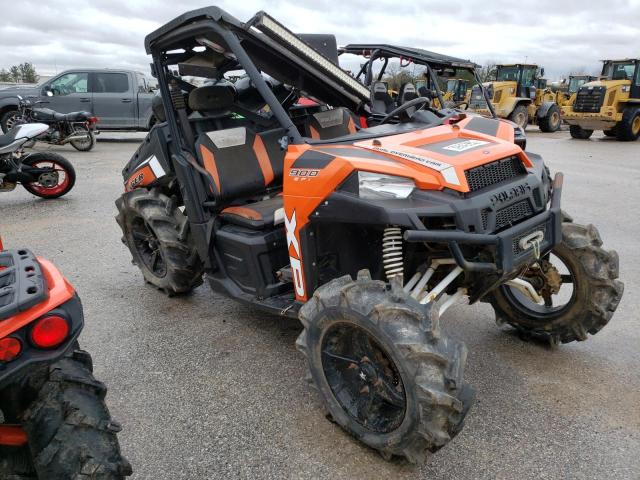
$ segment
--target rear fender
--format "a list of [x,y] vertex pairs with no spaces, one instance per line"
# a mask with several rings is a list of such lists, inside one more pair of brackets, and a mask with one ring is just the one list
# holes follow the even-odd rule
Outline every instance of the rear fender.
[[169,160],[169,153],[167,148],[168,140],[168,130],[166,122],[154,125],[140,146],[125,167],[122,172],[125,190],[127,192],[142,187],[148,187],[165,180],[168,175],[172,173],[171,164]]

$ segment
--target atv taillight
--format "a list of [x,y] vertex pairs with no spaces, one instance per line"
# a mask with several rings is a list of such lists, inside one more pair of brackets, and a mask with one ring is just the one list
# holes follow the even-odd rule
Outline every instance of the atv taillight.
[[98,119],[98,117],[93,116],[88,118],[88,123],[92,125],[97,123]]
[[0,340],[0,361],[7,362],[12,361],[20,355],[22,348],[22,344],[18,339],[11,337],[7,337]]
[[31,340],[36,347],[43,348],[52,348],[61,344],[67,337],[69,333],[69,325],[66,319],[57,315],[50,315],[42,318],[35,323],[31,331]]

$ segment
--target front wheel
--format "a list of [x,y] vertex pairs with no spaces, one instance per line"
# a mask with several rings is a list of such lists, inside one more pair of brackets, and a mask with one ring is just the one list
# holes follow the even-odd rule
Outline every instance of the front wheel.
[[69,142],[76,150],[84,152],[92,150],[94,148],[96,141],[93,131],[86,126],[82,125],[77,125],[79,126],[74,126],[74,129],[71,135],[77,135],[82,134],[86,135],[86,138],[76,140],[72,140]]
[[402,291],[393,291],[384,282],[371,280],[367,270],[359,272],[356,282],[349,276],[338,278],[320,287],[300,311],[299,317],[305,328],[297,340],[297,347],[306,357],[312,382],[318,389],[323,402],[334,421],[349,433],[367,445],[377,450],[388,460],[394,455],[404,457],[415,464],[423,462],[428,451],[436,451],[453,438],[460,430],[473,399],[473,390],[464,384],[463,371],[466,358],[466,348],[462,343],[446,337],[439,329],[436,309],[421,305]]
[[562,225],[563,235],[562,242],[553,248],[550,253],[531,266],[521,275],[522,279],[528,281],[544,301],[540,305],[512,286],[502,285],[489,294],[488,300],[493,306],[498,324],[508,323],[524,334],[545,338],[552,344],[586,340],[588,334],[596,334],[609,322],[619,303],[625,287],[618,279],[619,263],[617,252],[603,249],[599,233],[593,225],[587,226],[566,222]]
[[508,119],[512,121],[522,128],[522,129],[526,129],[528,122],[528,108],[524,105],[517,105],[509,116]]
[[31,167],[31,174],[37,179],[33,182],[23,183],[23,187],[28,191],[34,195],[47,199],[59,198],[65,195],[73,188],[76,178],[75,170],[72,164],[66,159],[60,155],[50,152],[43,152],[29,155],[21,162],[26,166]]
[[18,110],[9,110],[0,116],[0,127],[3,133],[7,133],[10,130],[17,124],[21,121],[21,116]]
[[555,132],[559,130],[562,122],[561,117],[560,108],[556,105],[552,105],[549,109],[544,117],[539,120],[539,127],[542,132],[550,133]]
[[20,422],[27,436],[27,445],[20,447],[1,447],[0,452],[0,479],[60,479],[121,480],[133,473],[130,464],[121,454],[117,434],[121,428],[111,417],[104,401],[106,390],[105,385],[93,378],[91,356],[78,348],[48,367],[42,367],[26,377],[19,387],[7,387],[16,389],[13,398],[20,398],[20,402],[12,402],[4,412],[9,414],[11,420]]
[[570,134],[572,138],[585,140],[590,138],[593,133],[593,129],[584,129],[578,125],[570,125]]

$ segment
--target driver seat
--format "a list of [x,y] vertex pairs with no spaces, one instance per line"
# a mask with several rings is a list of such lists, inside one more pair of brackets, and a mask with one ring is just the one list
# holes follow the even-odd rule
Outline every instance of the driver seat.
[[398,99],[398,104],[399,106],[411,100],[418,98],[417,90],[414,84],[409,82],[402,85],[399,92]]
[[383,82],[375,82],[371,85],[372,109],[373,113],[386,114],[393,110],[394,106],[393,100],[387,90],[387,85]]

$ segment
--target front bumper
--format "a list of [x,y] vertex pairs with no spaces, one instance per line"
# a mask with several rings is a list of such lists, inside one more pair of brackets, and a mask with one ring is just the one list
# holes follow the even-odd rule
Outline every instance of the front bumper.
[[[504,279],[512,276],[518,272],[522,266],[534,260],[536,253],[533,248],[521,249],[519,243],[522,238],[540,231],[543,239],[540,243],[538,253],[542,254],[549,251],[562,240],[562,215],[560,206],[563,178],[562,173],[557,173],[553,181],[553,190],[549,209],[526,220],[510,228],[494,234],[484,234],[470,233],[458,230],[405,230],[404,239],[408,242],[427,242],[447,244],[457,264],[466,272],[495,274]],[[495,257],[493,262],[468,261],[464,256],[461,245],[470,245],[495,248]]]
[[597,130],[613,128],[618,122],[622,120],[622,114],[616,111],[615,107],[602,107],[599,112],[595,113],[583,112],[575,112],[572,107],[563,107],[561,110],[562,118],[568,125],[578,125],[583,128]]

